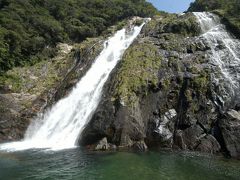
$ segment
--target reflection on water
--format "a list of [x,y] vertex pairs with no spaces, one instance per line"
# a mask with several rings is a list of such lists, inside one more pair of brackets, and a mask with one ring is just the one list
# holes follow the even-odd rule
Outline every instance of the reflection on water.
[[73,150],[60,151],[56,152],[50,151],[25,151],[14,153],[7,153],[9,154],[0,153],[0,179],[8,180],[9,179],[29,180],[42,179],[61,179],[65,180],[72,179],[102,179],[106,180],[119,179],[136,179],[138,180],[159,179],[163,180],[168,179],[173,179],[184,180],[189,179],[198,180],[205,179],[212,180],[239,179],[240,173],[240,161],[228,160],[217,157],[187,153],[152,152],[142,153],[138,153],[118,152],[114,153],[92,152],[85,152],[79,149],[71,149]]

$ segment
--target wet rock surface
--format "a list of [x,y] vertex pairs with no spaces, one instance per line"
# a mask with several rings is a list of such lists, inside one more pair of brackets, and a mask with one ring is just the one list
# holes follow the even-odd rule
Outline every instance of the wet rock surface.
[[[223,91],[217,91],[216,84],[212,84],[212,77],[211,73],[212,65],[210,61],[211,48],[204,38],[199,37],[200,33],[200,28],[193,14],[189,13],[179,16],[154,17],[144,28],[140,36],[127,51],[123,57],[122,61],[114,71],[105,86],[101,102],[89,123],[83,131],[79,143],[83,145],[94,143],[104,137],[111,143],[121,147],[144,149],[156,147],[161,148],[171,148],[187,150],[200,151],[210,153],[224,152],[226,155],[230,150],[230,154],[234,157],[238,156],[239,150],[239,143],[236,137],[240,137],[237,118],[229,118],[219,105],[218,95]],[[144,142],[147,146],[141,145],[135,145],[139,142]],[[224,107],[228,109],[232,108],[235,104]],[[218,44],[220,49],[224,48],[222,44]],[[180,27],[181,31],[177,31]]]

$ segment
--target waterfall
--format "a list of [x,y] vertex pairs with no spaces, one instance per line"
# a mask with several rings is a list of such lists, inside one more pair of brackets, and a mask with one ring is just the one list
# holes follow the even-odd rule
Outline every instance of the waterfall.
[[140,32],[144,24],[144,22],[141,26],[132,28],[129,32],[124,29],[116,32],[114,36],[104,43],[104,49],[95,60],[91,67],[82,79],[77,84],[68,96],[58,102],[50,109],[40,117],[35,120],[28,128],[25,134],[25,138],[21,141],[17,142],[8,143],[0,145],[0,150],[14,151],[19,150],[31,149],[35,148],[57,150],[71,148],[75,148],[77,140],[81,131],[91,118],[99,103],[102,93],[102,89],[109,76],[109,75],[121,58],[124,52],[131,44]]
[[220,102],[221,102],[222,106],[233,106],[235,102],[239,102],[240,75],[240,41],[228,33],[225,26],[220,22],[220,18],[216,15],[206,12],[194,12],[194,14],[198,20],[203,34],[202,34],[200,38],[203,38],[207,43],[211,50],[210,55],[210,61],[212,72],[211,71],[212,82],[214,86],[218,88],[217,97]]

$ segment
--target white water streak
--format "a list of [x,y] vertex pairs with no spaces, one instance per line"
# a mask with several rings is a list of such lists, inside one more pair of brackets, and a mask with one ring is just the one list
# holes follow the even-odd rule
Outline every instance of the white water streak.
[[224,25],[220,23],[219,17],[211,13],[205,12],[195,12],[194,14],[197,18],[201,27],[203,33],[201,37],[206,40],[211,49],[211,58],[210,56],[211,64],[218,68],[213,69],[217,72],[211,72],[214,76],[214,80],[217,86],[224,86],[224,90],[222,90],[222,95],[223,101],[229,100],[229,97],[233,98],[239,95],[240,81],[240,41],[231,36],[227,31]]
[[4,144],[0,146],[0,149],[10,151],[22,150],[36,148],[56,150],[71,148],[76,147],[76,142],[82,129],[90,119],[96,109],[101,98],[102,89],[109,76],[109,75],[121,58],[124,52],[131,44],[140,32],[144,24],[139,27],[134,27],[129,33],[124,29],[119,31],[105,43],[105,48],[97,58],[85,76],[80,80],[76,86],[68,96],[58,102],[47,112],[40,118],[36,119],[29,127],[26,133],[23,141]]

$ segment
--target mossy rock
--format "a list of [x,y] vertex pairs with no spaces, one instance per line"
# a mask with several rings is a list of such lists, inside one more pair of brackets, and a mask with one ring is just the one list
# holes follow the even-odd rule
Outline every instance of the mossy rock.
[[146,29],[147,31],[151,31],[153,29],[158,29],[158,33],[172,33],[184,36],[184,37],[193,36],[199,35],[201,31],[196,19],[196,18],[192,13],[188,13],[180,16],[175,14],[169,14],[154,16],[151,22],[148,23]]
[[195,36],[199,34],[200,33],[200,29],[198,24],[196,20],[196,17],[190,14],[186,14],[188,15],[181,15],[185,17],[180,17],[176,18],[176,17],[172,19],[172,18],[168,20],[170,22],[167,22],[164,28],[166,32],[170,32],[183,35],[184,36]]
[[157,48],[154,45],[146,43],[141,43],[135,44],[128,49],[123,57],[120,69],[118,74],[117,74],[115,86],[116,86],[114,96],[121,99],[124,99],[124,102],[129,103],[134,103],[139,95],[146,93],[149,86],[157,86],[158,80],[158,71],[160,67],[161,63],[161,58]]
[[70,52],[70,54],[65,54],[61,52],[59,52],[57,56],[52,59],[44,60],[31,66],[19,67],[14,68],[11,70],[7,71],[4,75],[0,76],[0,83],[2,87],[9,87],[10,91],[16,93],[27,93],[39,95],[45,91],[50,89],[58,82],[62,79],[64,75],[67,71],[73,64],[73,56]]

